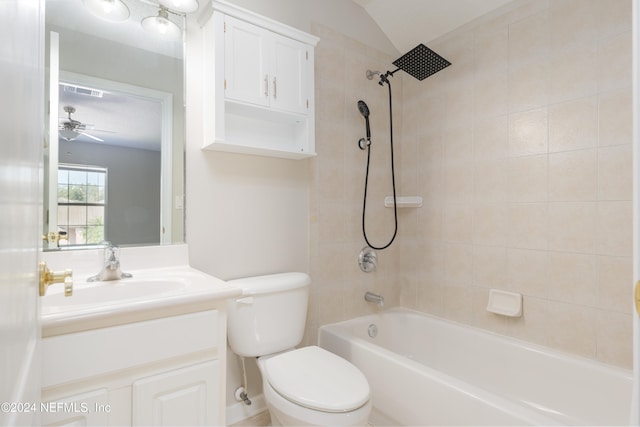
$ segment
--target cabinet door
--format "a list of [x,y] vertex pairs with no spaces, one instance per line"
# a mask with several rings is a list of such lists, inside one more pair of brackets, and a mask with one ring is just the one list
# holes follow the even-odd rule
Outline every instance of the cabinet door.
[[225,98],[266,106],[269,105],[269,91],[268,46],[269,32],[257,26],[226,16],[225,21]]
[[111,408],[108,403],[108,390],[104,388],[43,403],[40,408],[42,415],[42,426],[105,426],[109,423],[108,419]]
[[221,422],[222,404],[220,393],[220,361],[210,361],[175,370],[138,380],[133,383],[132,398],[132,420],[134,426],[204,426],[217,425]]
[[270,60],[271,71],[270,75],[271,81],[271,107],[285,111],[306,114],[307,110],[307,71],[308,57],[307,46],[302,43],[273,33]]

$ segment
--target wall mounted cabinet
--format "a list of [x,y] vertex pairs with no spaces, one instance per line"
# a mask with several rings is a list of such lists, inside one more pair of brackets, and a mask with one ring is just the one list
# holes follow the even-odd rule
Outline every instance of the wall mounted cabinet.
[[204,71],[203,78],[204,96],[203,115],[205,149],[288,158],[303,158],[315,155],[314,64],[314,48],[318,40],[316,37],[224,2],[214,1],[203,22]]

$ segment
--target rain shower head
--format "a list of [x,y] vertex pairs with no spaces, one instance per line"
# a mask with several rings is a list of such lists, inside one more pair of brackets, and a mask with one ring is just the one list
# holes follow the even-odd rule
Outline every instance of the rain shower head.
[[413,49],[402,56],[392,63],[397,67],[421,81],[428,77],[449,66],[451,63],[421,43]]

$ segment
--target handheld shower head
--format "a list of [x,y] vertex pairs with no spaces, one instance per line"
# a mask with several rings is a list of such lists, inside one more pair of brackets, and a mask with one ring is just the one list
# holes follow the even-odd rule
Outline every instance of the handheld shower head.
[[362,115],[365,119],[366,127],[366,137],[367,141],[369,141],[371,137],[370,131],[369,116],[370,114],[369,109],[367,105],[364,101],[360,100],[357,102],[358,109]]
[[359,100],[357,104],[360,112],[363,116],[363,117],[368,118],[369,114],[370,114],[369,109],[367,105],[364,101],[360,100]]

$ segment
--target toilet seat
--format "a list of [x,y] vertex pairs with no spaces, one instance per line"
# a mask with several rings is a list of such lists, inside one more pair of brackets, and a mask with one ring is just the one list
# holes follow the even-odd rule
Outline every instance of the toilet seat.
[[370,390],[368,382],[362,373],[352,364],[340,357],[316,346],[310,346],[280,354],[264,361],[264,374],[271,387],[280,395],[286,399],[296,404],[307,408],[325,412],[338,413],[356,410],[366,404],[370,398]]

